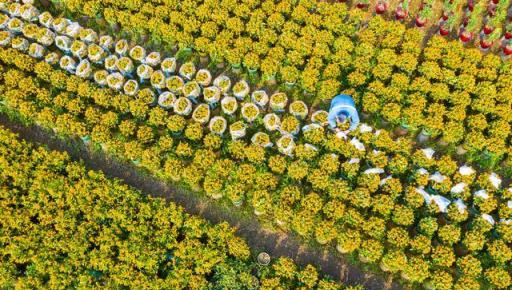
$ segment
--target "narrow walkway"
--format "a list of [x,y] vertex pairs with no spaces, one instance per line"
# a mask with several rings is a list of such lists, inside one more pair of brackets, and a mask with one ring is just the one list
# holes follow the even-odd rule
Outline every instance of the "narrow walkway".
[[19,135],[23,139],[38,144],[45,144],[52,150],[66,151],[75,160],[83,160],[86,167],[104,172],[108,177],[121,179],[127,184],[155,197],[162,197],[183,207],[188,213],[198,215],[214,223],[226,221],[237,229],[237,234],[247,241],[253,252],[267,251],[272,257],[286,256],[295,260],[299,265],[312,264],[318,267],[323,273],[332,277],[337,280],[349,285],[361,284],[367,289],[383,289],[396,290],[404,288],[389,277],[385,278],[375,274],[363,272],[359,267],[350,264],[333,250],[331,251],[317,247],[307,246],[297,237],[288,233],[274,231],[266,229],[254,218],[249,218],[231,206],[228,208],[217,202],[212,201],[200,195],[176,188],[142,172],[136,166],[115,160],[101,153],[91,151],[78,140],[60,140],[56,135],[37,126],[26,127],[10,120],[6,115],[0,113],[0,125],[8,128]]

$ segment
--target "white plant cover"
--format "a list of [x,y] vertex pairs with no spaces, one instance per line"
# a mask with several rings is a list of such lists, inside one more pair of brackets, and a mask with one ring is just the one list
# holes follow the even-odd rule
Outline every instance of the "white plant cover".
[[76,67],[76,61],[71,57],[66,55],[60,58],[59,65],[61,68],[62,69],[67,71],[73,74]]
[[[94,73],[94,80],[98,85],[103,86],[107,84],[106,76],[108,76],[108,72],[105,70],[99,70]],[[106,77],[101,78],[102,75]]]
[[488,199],[489,198],[489,194],[488,196],[487,191],[482,189],[483,190],[479,190],[473,193],[474,197],[476,197],[484,199]]
[[463,176],[467,176],[471,175],[475,173],[475,171],[472,167],[464,165],[459,168],[459,173]]
[[76,75],[80,77],[85,79],[90,77],[92,73],[92,70],[91,65],[87,59],[84,59],[77,65],[76,70]]
[[201,92],[201,88],[199,84],[195,81],[189,81],[183,86],[182,91],[183,95],[187,97],[191,98],[194,100],[198,98],[200,96]]
[[219,88],[215,86],[210,86],[203,89],[203,97],[206,102],[211,105],[218,103],[221,97],[221,92]]
[[429,158],[427,159],[432,159],[435,152],[432,148],[424,148],[426,149],[422,149],[423,154],[424,152],[425,157]]
[[150,66],[155,67],[160,64],[161,60],[161,56],[159,52],[151,52],[145,57],[144,62]]
[[507,207],[511,209],[512,209],[512,200],[508,200],[510,201],[507,201]]
[[[188,98],[184,97],[180,97],[175,101],[174,110],[177,114],[184,116],[189,115],[192,111],[192,103]],[[186,106],[182,109],[178,109],[178,104],[181,102],[186,102]]]
[[[285,94],[281,92],[277,92],[272,95],[269,100],[271,109],[276,112],[283,112],[288,102],[288,98]],[[280,96],[284,96],[284,98],[280,101],[276,99]]]
[[112,49],[114,46],[114,40],[112,36],[108,35],[101,35],[99,39],[99,45],[104,49],[108,51]]
[[8,21],[7,25],[8,29],[12,32],[17,33],[21,33],[24,27],[24,22],[17,18],[12,18]]
[[20,43],[16,44],[13,42],[11,42],[11,44],[13,48],[24,52],[28,50],[29,44],[28,40],[24,38],[18,38],[22,41]]
[[[225,96],[221,101],[221,105],[222,109],[225,114],[231,115],[235,113],[238,107],[238,104],[235,98],[230,96]],[[227,108],[227,105],[231,103],[235,104],[234,105],[232,109]]]
[[384,169],[380,168],[369,168],[364,171],[364,174],[381,174],[385,172]]
[[60,33],[64,33],[66,28],[71,22],[71,21],[65,18],[56,18],[52,23],[52,28],[55,32]]
[[166,58],[162,61],[160,65],[161,69],[164,73],[168,75],[174,73],[176,69],[177,63],[176,59],[172,57],[173,58]]
[[98,34],[93,30],[89,28],[82,30],[81,39],[84,41],[88,43],[94,43],[98,42]]
[[70,38],[66,36],[62,35],[60,35],[55,37],[55,44],[60,50],[64,52],[68,52],[70,51],[71,43],[72,43]]
[[345,131],[337,131],[336,136],[338,139],[342,139],[347,140],[348,136],[347,133],[349,132]]
[[[278,149],[280,153],[290,156],[292,156],[294,148],[295,148],[295,143],[292,135],[287,134],[280,137],[277,142]],[[285,145],[283,144],[285,140],[289,140],[289,142],[287,146],[283,146]]]
[[49,29],[45,29],[45,33],[38,36],[37,41],[38,42],[43,45],[49,47],[47,46],[51,46],[53,44],[56,37],[56,34],[52,31]]
[[176,96],[171,92],[166,91],[166,92],[161,93],[158,98],[158,105],[163,108],[166,109],[170,109],[173,107],[174,103],[176,100]]
[[29,47],[29,55],[34,58],[38,58],[38,59],[43,57],[45,53],[45,48],[41,45],[37,43],[31,43]]
[[38,15],[38,20],[40,24],[48,28],[52,28],[53,19],[54,19],[52,15],[47,11],[45,11]]
[[248,84],[245,80],[240,80],[238,83],[233,86],[233,88],[234,88],[240,85],[242,86],[242,90],[235,92],[233,89],[233,94],[237,99],[242,100],[249,94],[250,90],[250,88]]
[[[264,134],[268,136],[266,133],[261,132],[257,132],[252,136],[251,141],[254,144],[256,144],[257,141],[259,136]],[[273,143],[269,141],[265,144],[258,144],[256,145],[260,145],[265,148],[268,148],[273,146]]]
[[351,143],[357,150],[361,151],[365,151],[365,147],[363,143],[356,138],[355,137],[350,141],[350,145]]
[[325,114],[327,116],[328,114],[329,113],[324,110],[317,110],[311,114],[311,119],[314,124],[317,124],[321,126],[326,126],[328,123],[327,117],[324,121],[321,122],[319,121],[317,116],[321,114]]
[[[210,113],[210,109],[208,105],[203,103],[204,104],[199,104],[194,110],[192,114],[192,116],[193,120],[201,124],[205,124],[209,122],[211,111]],[[207,114],[206,116],[197,116],[197,112],[199,112],[199,110],[206,110]]]
[[82,28],[79,24],[78,22],[70,22],[70,23],[65,29],[65,35],[75,39],[78,37],[80,32]]
[[115,51],[118,55],[123,56],[127,53],[129,48],[128,43],[128,41],[124,39],[119,39],[115,44]]
[[[227,122],[224,117],[220,116],[216,116],[212,118],[211,117],[209,124],[209,128],[211,132],[220,135],[222,135],[225,131],[227,127]],[[217,131],[213,129],[213,125],[218,122],[222,122],[223,124],[222,129],[219,131]]]
[[315,146],[311,144],[307,143],[305,143],[304,147],[305,145],[305,147],[314,151],[318,151],[318,148]]
[[424,168],[419,168],[417,171],[417,173],[421,175],[426,175],[430,173]]
[[360,163],[360,159],[358,158],[351,158],[348,162],[348,164],[353,164]]
[[[87,57],[94,63],[101,63],[103,60],[106,54],[104,48],[94,43],[92,44],[90,44],[87,49],[88,51]],[[99,52],[94,53],[93,54],[93,49],[95,49]]]
[[20,12],[21,12],[20,17],[27,21],[32,21],[36,20],[39,14],[39,12],[36,7],[33,6],[29,4],[27,5],[22,6]]
[[494,225],[495,224],[495,220],[494,219],[491,215],[487,214],[483,213],[485,214],[482,214],[482,218],[488,222],[492,225]]
[[314,129],[322,128],[322,126],[319,126],[321,125],[315,123],[311,123],[311,124],[306,125],[301,128],[302,132],[307,132]]
[[[247,127],[243,122],[239,121],[232,124],[231,125],[229,129],[230,133],[231,136],[233,140],[240,139],[238,138],[243,138],[246,134],[246,129]],[[242,127],[238,129],[234,129],[234,125],[238,123],[242,123],[243,125]]]
[[489,176],[489,180],[493,186],[497,189],[499,189],[501,185],[502,181],[502,180],[496,173],[492,172]]
[[[196,72],[196,68],[193,62],[189,62],[182,64],[179,70],[179,75],[189,80],[191,80],[195,74]],[[192,69],[189,71],[185,70],[188,68]]]
[[115,90],[119,90],[123,87],[124,83],[124,78],[121,73],[117,72],[115,72],[110,74],[109,74],[106,79],[107,79],[107,85],[111,88]]
[[392,178],[391,174],[390,176],[389,174],[388,176],[381,180],[379,184],[381,186],[385,184],[388,180]]
[[500,222],[501,223],[508,225],[512,224],[512,219],[501,219]]
[[445,213],[447,212],[447,209],[451,202],[450,200],[440,195],[432,195],[431,197],[433,202],[434,201],[437,204],[440,212]]
[[359,126],[359,131],[362,133],[368,133],[373,131],[373,128],[365,123],[361,123]]
[[[146,55],[146,51],[144,47],[137,45],[135,45],[135,46],[131,48],[129,54],[131,58],[137,61],[141,62],[145,59]],[[141,51],[141,54],[138,56],[135,55],[136,51]]]
[[[123,87],[123,90],[125,94],[131,96],[135,95],[138,91],[138,86],[139,88],[138,82],[132,79],[126,81]],[[133,88],[134,86],[134,89],[130,89],[130,84]]]
[[[196,80],[201,86],[206,87],[210,85],[212,78],[212,76],[209,70],[205,69],[200,69],[196,74]],[[200,75],[206,75],[206,78],[202,80],[198,80],[198,76]]]
[[[281,122],[279,116],[273,113],[269,113],[265,115],[263,119],[266,130],[271,132],[277,130],[279,130]],[[274,124],[270,124],[270,120],[272,119],[274,120]]]
[[146,80],[150,79],[151,75],[153,72],[153,68],[150,66],[146,64],[141,64],[137,67],[136,72],[138,77],[142,80]]
[[215,78],[213,84],[218,87],[224,93],[225,93],[230,89],[231,85],[231,81],[229,77],[225,75],[219,75],[219,76]]
[[115,71],[117,68],[117,64],[118,58],[117,56],[112,54],[112,55],[107,56],[104,61],[104,67],[109,71]]
[[256,90],[252,92],[251,97],[252,102],[256,103],[260,108],[265,108],[269,100],[268,94],[265,91],[261,90]]
[[[244,104],[243,104],[241,109],[242,117],[248,122],[253,122],[259,115],[259,108],[253,103],[246,103]],[[248,116],[247,114],[247,110],[251,109],[249,108],[255,109],[257,113],[253,116]]]
[[431,180],[437,183],[442,183],[445,179],[446,181],[446,176],[442,175],[440,172],[436,172],[430,176],[429,179],[430,180]]
[[463,192],[467,185],[466,183],[462,182],[460,182],[451,188],[450,192],[455,194],[459,194]]
[[11,32],[8,32],[8,36],[5,38],[1,40],[0,41],[0,46],[5,46],[9,45],[12,39],[12,37],[10,33]]
[[[290,104],[289,108],[290,114],[291,114],[297,118],[302,120],[303,119],[308,115],[309,110],[306,104],[302,101],[294,101],[294,102]],[[302,112],[296,111],[293,109],[294,105],[295,104],[299,104],[305,110]]]
[[454,200],[456,201],[454,202],[457,207],[458,211],[462,214],[466,211],[467,207],[467,205],[460,199],[456,199],[458,200]]

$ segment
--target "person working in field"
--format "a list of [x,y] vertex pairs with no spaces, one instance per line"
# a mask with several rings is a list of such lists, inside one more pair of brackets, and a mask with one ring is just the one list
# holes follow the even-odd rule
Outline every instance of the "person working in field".
[[360,121],[358,113],[353,100],[351,96],[344,94],[340,94],[335,97],[331,102],[328,117],[329,126],[333,129],[339,129],[339,126],[345,124],[350,124],[348,130],[352,131],[352,130],[356,129]]

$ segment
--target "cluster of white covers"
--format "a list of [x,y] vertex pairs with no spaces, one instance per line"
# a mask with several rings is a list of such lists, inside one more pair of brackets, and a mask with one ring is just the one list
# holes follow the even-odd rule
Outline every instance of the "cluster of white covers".
[[[243,79],[235,83],[227,76],[222,74],[214,78],[208,69],[198,69],[191,61],[180,65],[174,57],[163,58],[159,52],[147,52],[145,48],[138,45],[130,45],[126,39],[115,40],[109,35],[100,36],[94,30],[82,27],[76,22],[63,18],[55,18],[48,12],[39,12],[32,4],[32,1],[7,5],[0,3],[0,11],[5,13],[0,19],[0,28],[4,33],[0,38],[0,45],[5,46],[9,45],[25,52],[35,58],[44,59],[48,62],[82,78],[92,79],[100,86],[106,86],[130,96],[134,96],[141,90],[153,95],[156,103],[165,110],[173,110],[177,115],[190,116],[196,121],[207,126],[215,134],[223,135],[228,128],[228,117],[235,115],[238,110],[242,119],[234,122],[229,126],[229,133],[233,139],[244,138],[248,127],[260,116],[267,131],[281,133],[276,143],[278,151],[292,157],[295,146],[295,140],[299,132],[285,132],[281,130],[281,113],[287,111],[301,122],[310,114],[310,123],[302,127],[302,132],[321,127],[327,127],[327,112],[321,110],[310,113],[306,104],[300,100],[289,103],[288,97],[283,92],[276,92],[269,96],[265,90],[255,90],[251,92],[249,84]],[[434,203],[438,206],[440,212],[446,213],[449,206],[453,202],[461,213],[467,210],[467,205],[460,199],[452,200],[440,195],[430,194],[421,186],[415,190],[422,196],[427,204]],[[359,151],[367,152],[365,144],[355,137],[349,138],[348,132],[335,132],[337,137],[346,140]],[[266,132],[256,132],[251,139],[252,143],[265,147],[274,146]],[[428,176],[431,181],[441,183],[446,177],[438,172],[429,172],[421,167],[416,173]],[[496,189],[501,189],[501,178],[493,172],[488,179]],[[377,134],[381,132],[363,123],[358,126],[359,132]],[[460,193],[469,186],[464,183],[458,183],[451,188],[451,193]],[[362,174],[385,174],[385,170],[381,168],[366,168]],[[474,169],[468,166],[458,168],[461,175],[477,174]],[[478,190],[473,193],[474,198],[486,199],[488,196],[485,190]],[[422,149],[426,158],[432,159],[436,152],[431,148]],[[490,215],[482,213],[482,218],[494,225],[496,220]],[[211,116],[212,110],[219,106],[224,116]],[[349,164],[360,163],[360,159],[352,158]],[[380,185],[384,185],[391,175],[382,179]],[[304,144],[314,150],[318,150],[314,145]],[[51,47],[56,47],[58,51],[50,51]],[[499,222],[511,223],[510,219]],[[512,200],[507,205],[512,209]],[[20,39],[14,44],[14,39]]]

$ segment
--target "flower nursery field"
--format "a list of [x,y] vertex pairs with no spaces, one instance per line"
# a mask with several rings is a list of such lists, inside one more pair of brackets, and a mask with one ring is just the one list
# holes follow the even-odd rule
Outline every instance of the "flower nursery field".
[[[136,167],[141,175],[147,175],[199,197],[222,205],[227,216],[255,219],[271,231],[297,236],[308,248],[316,249],[390,281],[398,281],[403,288],[451,289],[510,289],[512,269],[512,85],[510,3],[506,1],[366,1],[340,2],[247,0],[154,1],[14,1],[0,0],[0,112],[27,127],[38,126],[66,141],[79,138],[86,147]],[[272,257],[270,265],[257,264],[256,254],[228,223],[212,224],[158,198],[145,197],[141,192],[70,161],[67,155],[18,141],[13,133],[3,129],[1,147],[2,227],[3,286],[12,287],[44,288],[97,287],[222,289],[267,288],[339,289],[343,286],[315,268],[325,264],[296,266],[292,258]],[[334,129],[328,123],[330,101],[341,92],[352,96],[363,122],[351,131],[345,123]],[[350,284],[376,288],[375,284],[349,278]]]

